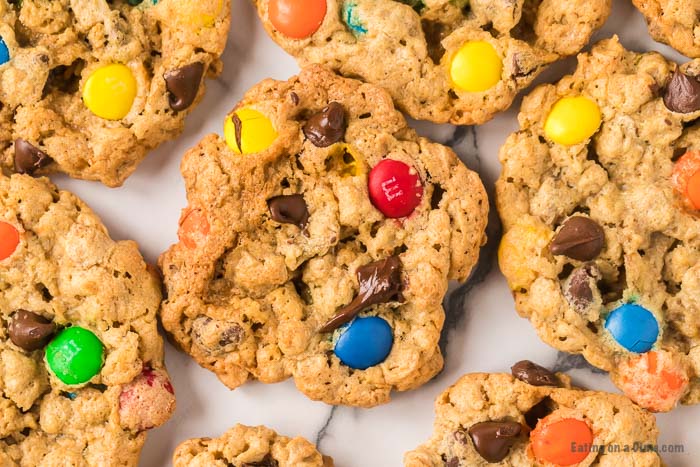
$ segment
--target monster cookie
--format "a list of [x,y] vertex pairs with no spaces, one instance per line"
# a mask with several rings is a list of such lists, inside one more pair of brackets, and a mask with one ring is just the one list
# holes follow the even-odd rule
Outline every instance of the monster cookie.
[[113,242],[95,214],[72,194],[58,190],[47,180],[16,174],[9,178],[0,176],[0,366],[0,463],[4,467],[63,465],[78,466],[135,466],[148,429],[165,423],[176,406],[173,391],[163,364],[163,344],[156,327],[156,315],[161,299],[159,280],[144,262],[134,242]]
[[279,435],[272,430],[263,426],[251,427],[238,424],[220,437],[215,439],[204,438],[187,440],[178,446],[173,457],[173,467],[333,467],[334,463],[332,459],[319,453],[314,445],[302,437],[290,438]]
[[73,177],[100,181],[109,186],[120,186],[152,148],[177,136],[182,130],[185,116],[204,94],[204,77],[215,77],[221,70],[220,56],[224,49],[230,21],[229,0],[28,0],[16,1],[0,0],[0,161],[5,171],[32,174],[63,172]]
[[697,1],[689,0],[684,1],[664,0],[632,0],[635,5],[645,17],[649,27],[649,32],[655,40],[665,43],[676,49],[685,55],[691,57],[700,58],[700,5]]
[[225,140],[212,134],[184,156],[182,167],[189,203],[180,220],[179,241],[159,258],[168,294],[162,310],[162,323],[175,342],[232,389],[252,378],[271,384],[293,376],[298,388],[311,398],[333,404],[372,406],[388,401],[392,389],[407,390],[425,383],[443,367],[438,342],[444,319],[442,303],[449,279],[464,280],[470,273],[485,238],[488,204],[479,176],[465,168],[450,149],[417,136],[393,105],[390,96],[379,87],[340,77],[315,64],[287,82],[267,80],[254,87],[225,120]]
[[563,57],[577,53],[589,40],[594,31],[604,23],[610,11],[611,0],[547,0],[543,1],[501,0],[255,0],[259,15],[271,37],[302,64],[321,63],[348,77],[356,77],[387,89],[399,108],[414,118],[429,120],[439,123],[468,124],[483,123],[510,106],[517,93],[527,87],[547,65]]
[[404,459],[406,467],[469,467],[495,465],[516,467],[545,466],[614,466],[659,467],[663,465],[656,451],[658,433],[654,417],[621,395],[572,389],[567,376],[553,373],[529,361],[521,361],[512,367],[512,375],[476,373],[466,375],[438,397],[435,404],[436,418],[433,435],[428,442],[406,454]]
[[610,372],[613,380],[633,401],[653,411],[669,411],[679,400],[692,405],[700,400],[700,345],[700,140],[700,82],[700,60],[678,66],[655,53],[639,54],[625,51],[616,38],[597,44],[590,53],[580,55],[577,71],[554,85],[542,85],[525,98],[519,118],[521,129],[509,137],[499,154],[504,169],[497,183],[497,203],[505,231],[499,254],[500,266],[512,289],[519,314],[530,319],[543,341],[563,351],[582,354],[591,364]]

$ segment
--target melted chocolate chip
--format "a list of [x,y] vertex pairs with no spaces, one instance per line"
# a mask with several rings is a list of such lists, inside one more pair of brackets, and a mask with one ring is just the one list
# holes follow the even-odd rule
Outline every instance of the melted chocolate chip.
[[169,104],[172,109],[176,111],[181,111],[190,107],[197,96],[204,72],[204,64],[200,62],[196,62],[177,69],[169,71],[164,74],[164,78],[169,95]]
[[316,146],[323,148],[327,147],[343,139],[346,129],[345,112],[343,106],[336,102],[332,102],[318,113],[311,116],[303,128],[304,135]]
[[600,295],[596,284],[603,277],[596,265],[591,263],[575,269],[564,284],[564,295],[571,306],[580,312],[585,312],[595,301],[596,295]]
[[487,461],[493,463],[502,461],[508,454],[510,449],[517,441],[522,431],[522,426],[516,422],[496,422],[490,421],[478,423],[469,428],[468,432],[474,444],[476,451]]
[[242,463],[242,467],[278,467],[279,465],[278,461],[272,458],[271,454],[267,454],[262,461]]
[[554,401],[548,396],[545,396],[543,399],[528,410],[524,415],[527,425],[532,429],[536,428],[537,423],[540,419],[544,418],[550,414],[556,409]]
[[293,104],[296,106],[297,105],[300,103],[300,99],[297,93],[293,92],[291,92],[290,96]]
[[192,322],[192,335],[194,343],[209,354],[214,355],[222,355],[226,353],[234,351],[238,346],[244,340],[246,332],[238,323],[226,321],[215,320],[206,316],[199,316]]
[[453,434],[454,439],[458,442],[463,445],[467,445],[467,436],[464,431],[460,430],[456,430]]
[[528,360],[518,361],[511,369],[512,375],[516,378],[524,382],[534,386],[559,386],[560,384],[559,380],[555,374],[549,370]]
[[278,222],[292,224],[304,229],[308,225],[309,214],[307,206],[302,195],[297,194],[293,195],[277,196],[268,200],[268,206],[272,219]]
[[683,73],[677,68],[673,76],[666,89],[663,99],[666,106],[670,111],[681,113],[691,113],[700,110],[700,83],[696,77],[692,77]]
[[605,240],[605,235],[603,229],[594,221],[589,218],[580,216],[573,216],[566,220],[563,225],[550,244],[550,250],[553,255],[564,255],[570,258],[581,261],[587,261],[595,259],[601,253]]
[[27,351],[33,351],[44,347],[48,342],[54,333],[56,329],[55,325],[49,320],[38,314],[23,310],[18,310],[13,316],[9,326],[9,335],[12,342],[19,347]]
[[15,142],[14,168],[17,173],[31,175],[39,169],[48,165],[53,161],[51,157],[28,142],[22,139],[17,139]]
[[398,256],[392,256],[383,260],[377,261],[358,268],[356,273],[359,284],[359,293],[352,302],[340,309],[336,315],[320,328],[318,332],[330,332],[353,319],[360,311],[372,305],[397,300],[403,300],[401,293],[402,286],[401,271],[401,262]]
[[239,152],[243,153],[242,142],[242,122],[239,116],[235,112],[231,117],[234,125],[235,139],[236,144]]

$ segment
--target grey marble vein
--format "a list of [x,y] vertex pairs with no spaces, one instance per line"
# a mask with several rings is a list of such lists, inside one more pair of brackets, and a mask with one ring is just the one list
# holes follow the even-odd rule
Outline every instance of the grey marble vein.
[[328,416],[325,420],[323,425],[317,433],[315,438],[315,442],[316,448],[320,450],[320,446],[327,434],[329,427],[332,422],[338,408],[338,406],[332,406],[329,412]]
[[580,369],[589,371],[595,374],[606,374],[606,372],[589,364],[581,354],[571,354],[559,351],[557,355],[557,358],[551,369],[552,371],[559,372],[567,372],[574,369],[578,370]]

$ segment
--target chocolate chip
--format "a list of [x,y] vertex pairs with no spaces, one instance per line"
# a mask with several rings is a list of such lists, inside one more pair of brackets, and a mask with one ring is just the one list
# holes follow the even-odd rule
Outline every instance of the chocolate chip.
[[278,222],[296,225],[303,230],[308,225],[309,214],[307,206],[302,195],[296,194],[294,195],[278,196],[268,200],[268,206],[272,219]]
[[18,310],[13,316],[9,326],[9,335],[12,342],[19,347],[27,351],[33,351],[44,347],[48,342],[54,333],[56,329],[55,325],[49,320],[38,314],[23,310]]
[[700,83],[696,77],[692,77],[683,73],[678,69],[676,69],[673,76],[666,89],[663,99],[666,106],[670,111],[681,113],[691,113],[700,110]]
[[31,175],[37,170],[50,164],[53,160],[44,152],[40,150],[25,140],[16,138],[15,144],[14,168],[17,173]]
[[244,330],[238,323],[218,320],[205,316],[199,316],[192,322],[192,335],[194,343],[211,355],[216,356],[234,351],[244,339],[246,334]]
[[401,293],[402,286],[401,269],[401,262],[398,256],[392,256],[383,260],[377,261],[358,268],[356,273],[359,284],[359,293],[352,302],[340,309],[336,315],[320,328],[318,332],[330,332],[353,319],[362,310],[372,305],[392,301],[403,300]]
[[234,125],[235,139],[236,144],[239,152],[243,153],[242,142],[242,122],[239,116],[235,112],[231,117]]
[[516,378],[524,382],[534,386],[560,386],[559,380],[555,374],[549,370],[528,360],[518,361],[511,369],[512,375]]
[[262,461],[242,463],[242,467],[278,467],[279,465],[278,461],[272,458],[271,454],[267,454]]
[[605,240],[605,235],[603,229],[594,221],[589,218],[580,216],[573,216],[566,220],[563,225],[550,244],[550,250],[553,255],[564,255],[570,258],[581,261],[588,261],[596,258],[602,250]]
[[460,467],[460,465],[459,458],[455,457],[452,457],[452,458],[446,461],[445,462],[445,467]]
[[548,396],[545,396],[544,398],[528,410],[524,415],[525,420],[527,425],[532,429],[536,428],[537,423],[540,419],[544,418],[550,414],[556,409],[554,401]]
[[502,461],[508,454],[510,449],[517,441],[522,431],[522,426],[516,422],[490,422],[481,422],[470,427],[468,431],[476,450],[486,461],[494,463]]
[[327,147],[343,139],[346,129],[345,112],[343,106],[336,102],[332,102],[318,113],[311,116],[303,128],[304,135],[316,146],[323,148]]
[[245,333],[241,327],[237,325],[235,325],[221,332],[219,342],[219,346],[224,347],[230,345],[238,345],[243,339]]
[[297,105],[300,103],[300,99],[297,93],[293,92],[291,92],[290,96],[293,104],[296,106]]
[[463,445],[467,445],[467,436],[464,431],[460,430],[456,430],[453,434],[454,439],[458,442]]
[[190,107],[197,96],[204,72],[204,64],[200,62],[196,62],[180,68],[166,72],[163,77],[166,83],[166,87],[169,93],[169,104],[172,109],[176,111],[181,111]]
[[596,301],[596,297],[600,296],[597,286],[597,282],[603,277],[596,265],[591,263],[574,269],[564,284],[564,295],[570,305],[580,312],[585,312]]

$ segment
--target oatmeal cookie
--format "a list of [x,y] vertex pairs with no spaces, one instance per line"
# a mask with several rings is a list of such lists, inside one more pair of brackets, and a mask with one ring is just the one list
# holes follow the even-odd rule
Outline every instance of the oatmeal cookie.
[[179,241],[159,258],[168,294],[162,310],[162,323],[175,342],[203,366],[215,372],[228,387],[235,388],[252,378],[271,384],[294,376],[297,387],[311,398],[333,404],[372,406],[388,401],[391,390],[408,390],[423,384],[443,367],[438,342],[444,319],[442,303],[450,279],[466,280],[485,241],[488,205],[484,188],[477,174],[467,169],[450,149],[417,136],[382,88],[341,77],[315,64],[287,82],[267,80],[252,88],[225,121],[226,140],[211,134],[186,154],[181,165],[189,203],[180,220]]
[[674,0],[633,0],[634,5],[640,10],[645,17],[649,27],[649,32],[654,39],[669,45],[688,57],[700,58],[700,2],[693,0],[678,1]]

